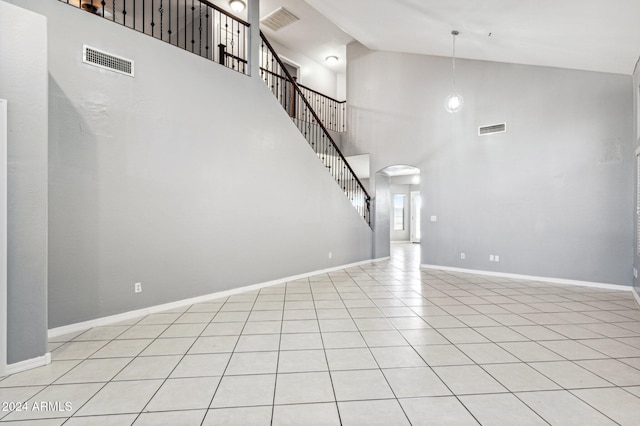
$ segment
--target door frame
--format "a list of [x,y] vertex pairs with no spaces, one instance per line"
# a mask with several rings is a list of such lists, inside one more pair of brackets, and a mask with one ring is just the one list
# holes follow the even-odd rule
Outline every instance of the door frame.
[[417,205],[416,198],[420,199],[420,191],[410,191],[410,241],[413,243],[420,243],[421,236],[416,238],[416,229],[420,228],[421,231],[420,222],[420,214],[416,210]]

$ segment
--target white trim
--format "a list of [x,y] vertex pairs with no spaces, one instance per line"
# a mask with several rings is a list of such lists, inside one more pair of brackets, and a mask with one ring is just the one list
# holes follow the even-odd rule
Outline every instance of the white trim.
[[[388,256],[384,257],[373,259],[370,262],[370,263],[374,263],[382,261],[390,260],[391,258],[391,256]],[[343,269],[345,269],[344,267]]]
[[632,291],[632,287],[623,285],[603,283],[556,278],[533,276],[517,274],[488,271],[450,267],[435,265],[420,264],[421,268],[442,270],[447,271],[468,273],[482,275],[501,277],[539,281],[551,283],[582,286],[621,291]]
[[6,375],[18,373],[24,371],[35,368],[48,365],[51,363],[51,355],[48,351],[45,355],[38,357],[7,365]]
[[0,339],[0,376],[5,375],[8,370],[7,361],[7,294],[8,274],[7,259],[8,252],[7,201],[7,193],[8,189],[7,182],[8,178],[7,163],[7,101],[0,98],[0,236]]
[[49,338],[85,330],[95,327],[107,325],[144,316],[151,314],[213,300],[263,288],[313,276],[341,270],[361,265],[373,263],[390,259],[390,257],[371,259],[297,275],[257,284],[251,285],[191,298],[176,301],[109,316],[49,329],[48,334]]

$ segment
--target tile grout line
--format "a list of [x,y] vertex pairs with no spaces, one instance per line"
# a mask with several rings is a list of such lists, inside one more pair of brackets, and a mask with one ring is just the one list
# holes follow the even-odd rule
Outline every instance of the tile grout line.
[[[209,411],[212,410],[212,405],[216,395],[220,388],[223,379],[235,352],[243,332],[246,326],[249,321],[251,310],[250,310],[245,321],[243,326],[236,340],[235,344],[228,361],[215,389],[209,402],[208,406],[205,410],[205,415],[202,420],[200,424],[203,425],[205,420],[209,414]],[[255,305],[257,301],[260,292],[259,290],[252,305],[252,310]],[[214,322],[213,321],[220,311],[219,310],[212,319],[210,323]],[[228,302],[229,298],[227,299],[221,308]],[[275,386],[274,391],[275,393]]]
[[278,346],[274,384],[271,412],[270,425],[273,425],[273,423],[275,412],[276,399],[278,382],[278,378],[280,367],[280,354],[281,350],[282,338],[284,323],[284,317],[286,309],[287,297],[288,285],[287,281],[284,285],[284,291],[282,309],[280,324],[280,331],[278,339]]

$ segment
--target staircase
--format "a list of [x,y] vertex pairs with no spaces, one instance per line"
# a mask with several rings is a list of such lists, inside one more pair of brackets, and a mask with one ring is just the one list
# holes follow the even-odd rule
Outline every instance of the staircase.
[[[205,0],[57,0],[72,6],[153,37],[247,75],[249,74],[248,60],[250,53],[247,47],[250,34],[250,24],[234,16]],[[292,119],[315,153],[366,223],[370,225],[370,197],[330,135],[329,131],[345,132],[345,104],[298,84],[289,73],[264,34],[260,33],[261,37],[260,52],[260,76]]]
[[312,148],[364,220],[370,225],[370,197],[337,146],[323,122],[295,80],[290,74],[262,32],[261,33],[260,60],[261,77],[291,117]]

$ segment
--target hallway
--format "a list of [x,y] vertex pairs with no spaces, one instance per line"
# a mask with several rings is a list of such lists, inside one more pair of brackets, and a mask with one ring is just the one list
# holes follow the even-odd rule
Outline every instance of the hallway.
[[[26,410],[1,413],[0,424],[57,425],[377,425],[492,425],[640,424],[640,311],[632,293],[421,269],[419,244],[392,244],[392,260],[365,265],[132,320],[50,340],[51,365],[4,378],[0,382],[1,401],[27,401]],[[33,410],[42,401],[69,403],[69,410]]]

